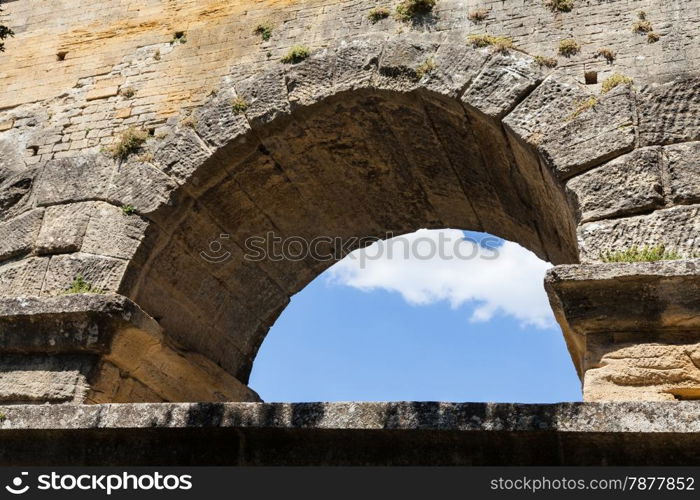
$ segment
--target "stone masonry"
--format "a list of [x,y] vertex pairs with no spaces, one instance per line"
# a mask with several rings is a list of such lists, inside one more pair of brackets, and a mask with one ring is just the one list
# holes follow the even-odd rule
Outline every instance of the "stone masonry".
[[[1,21],[15,30],[0,60],[0,404],[218,401],[259,401],[246,385],[255,355],[268,330],[293,295],[332,263],[309,259],[283,261],[245,259],[250,237],[381,236],[444,227],[486,231],[517,242],[554,264],[544,283],[589,401],[699,399],[700,386],[700,0],[575,0],[571,12],[552,10],[540,0],[439,0],[431,13],[410,20],[368,19],[372,7],[395,9],[397,1],[353,0],[144,0],[73,2],[13,1],[4,3]],[[678,259],[660,262],[603,262],[607,254],[661,245]],[[472,35],[505,37],[513,42],[482,46]],[[289,62],[282,61],[294,45],[309,52]],[[573,39],[579,49],[562,56],[560,44]],[[136,142],[122,154],[115,148],[129,136]],[[204,258],[209,250],[226,259]],[[484,9],[485,20],[469,15]]]

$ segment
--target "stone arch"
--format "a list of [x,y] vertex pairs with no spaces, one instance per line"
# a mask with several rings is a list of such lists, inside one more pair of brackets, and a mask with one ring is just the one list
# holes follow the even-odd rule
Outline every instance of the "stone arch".
[[[103,156],[51,161],[41,172],[32,191],[37,207],[16,217],[41,228],[29,245],[41,250],[4,270],[10,296],[33,273],[43,276],[33,294],[55,296],[79,273],[98,288],[128,297],[152,318],[125,330],[156,331],[160,342],[190,364],[173,370],[200,370],[193,376],[204,386],[217,376],[223,386],[245,382],[262,337],[289,299],[329,263],[306,260],[292,263],[252,262],[243,259],[246,238],[270,231],[283,236],[381,236],[390,231],[397,234],[423,227],[453,227],[487,231],[520,243],[555,264],[595,263],[603,250],[662,241],[689,255],[700,243],[682,236],[697,227],[698,191],[679,192],[661,167],[676,155],[675,172],[686,177],[682,148],[697,149],[697,143],[664,146],[685,141],[680,124],[661,130],[654,125],[671,87],[649,90],[642,99],[625,84],[597,99],[592,109],[580,108],[592,92],[561,75],[543,70],[531,56],[514,50],[503,52],[448,43],[413,34],[341,40],[295,65],[274,64],[252,75],[235,67],[220,89],[190,117],[175,125],[167,137],[150,143],[151,159],[116,164]],[[652,325],[658,337],[674,332],[689,342],[696,320],[678,321],[695,303],[680,297],[669,315],[660,303],[652,320],[632,310],[602,327],[589,317],[604,314],[609,281],[617,277],[615,267],[604,269],[605,274],[563,266],[549,276],[549,291],[580,375],[601,365],[600,359],[589,359],[588,333],[629,333]],[[125,399],[206,399],[255,398],[240,389],[181,394],[166,391],[135,369],[129,373],[149,389],[131,390]],[[640,270],[647,280],[624,288],[627,295],[659,288],[659,277],[678,276],[697,287],[695,263],[684,261]],[[222,233],[230,236],[226,266],[205,261],[198,254]],[[693,394],[698,383],[691,368],[681,381],[662,380],[643,395],[669,393],[669,383]],[[72,240],[73,233],[49,236],[67,218],[85,222],[79,244]],[[631,382],[618,377],[614,387],[639,384],[643,374]],[[124,217],[120,206],[135,206],[137,215]],[[236,111],[230,102],[237,97],[246,109]],[[59,297],[51,307],[72,307]],[[693,80],[679,86],[692,89]]]

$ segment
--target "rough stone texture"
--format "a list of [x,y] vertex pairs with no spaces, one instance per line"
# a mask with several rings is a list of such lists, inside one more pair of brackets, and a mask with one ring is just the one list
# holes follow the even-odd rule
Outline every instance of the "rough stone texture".
[[219,404],[115,404],[95,406],[10,406],[1,408],[6,417],[0,425],[0,464],[20,465],[376,465],[644,465],[691,466],[700,463],[697,450],[699,431],[698,405],[693,402],[667,403],[592,403],[539,405],[471,403],[324,403],[290,404],[231,403]]
[[617,158],[600,167],[589,171],[567,182],[567,189],[578,208],[580,222],[587,222],[646,212],[659,208],[664,205],[664,197],[661,162],[661,147],[643,148]]
[[[166,340],[159,325],[136,305],[124,297],[112,295],[76,294],[47,299],[41,298],[0,299],[0,330],[3,334],[0,344],[2,356],[2,373],[0,377],[0,402],[11,404],[31,402],[62,402],[183,401],[258,401],[257,395],[203,356],[186,352]],[[21,365],[22,356],[28,356],[28,365]]]
[[582,266],[558,266],[548,272],[545,283],[556,316],[562,327],[577,369],[584,379],[584,396],[588,401],[611,400],[654,400],[697,399],[700,394],[700,362],[697,332],[700,327],[700,259],[684,261],[673,261],[653,263],[601,264]]
[[[578,1],[570,13],[553,13],[539,0],[439,0],[432,15],[406,24],[391,18],[372,25],[366,17],[375,0],[219,1],[126,0],[117,8],[109,0],[48,6],[38,0],[7,3],[4,21],[18,33],[1,56],[0,141],[0,297],[61,295],[79,275],[98,288],[127,295],[161,324],[166,338],[245,383],[264,335],[293,295],[333,262],[306,258],[293,262],[245,259],[247,240],[271,232],[280,237],[385,237],[418,229],[451,227],[491,232],[517,242],[555,264],[596,263],[604,252],[661,244],[691,259],[699,250],[697,142],[700,137],[700,53],[697,49],[700,0],[678,2],[611,0]],[[565,335],[586,384],[627,387],[609,397],[653,397],[672,392],[653,375],[631,375],[657,336],[671,335],[663,323],[651,323],[637,347],[627,339],[606,338],[604,349],[588,343],[580,321]],[[100,368],[102,401],[157,398],[151,387],[136,380],[121,381],[121,369],[105,358]],[[670,338],[662,362],[674,367],[696,348],[698,329]],[[114,158],[109,149],[129,127],[142,130],[149,139],[126,158]],[[662,287],[664,294],[626,294],[643,311],[689,298]],[[580,54],[557,58],[557,68],[540,68],[535,56],[556,56],[558,40],[573,37],[583,45]],[[512,37],[515,49],[473,48],[466,35],[481,33]],[[654,44],[630,30],[642,9],[661,39]],[[280,60],[293,45],[307,45],[312,54],[304,61],[286,65]],[[564,298],[560,310],[597,302],[600,294],[594,286],[572,304]],[[601,83],[616,72],[635,80],[602,94]],[[477,26],[466,17],[474,8],[488,8],[488,20]],[[266,42],[252,32],[261,21],[272,24],[273,36]],[[146,364],[128,367],[145,380],[157,371]],[[603,46],[618,54],[611,64],[594,54]],[[686,377],[682,398],[695,393],[697,379]],[[584,365],[582,356],[588,352],[606,367]],[[602,302],[620,305],[605,285]],[[658,275],[645,285],[652,290],[668,278]],[[186,31],[187,43],[173,43],[173,34]],[[598,83],[584,82],[583,71],[596,73]],[[622,274],[637,267],[621,264],[610,268]],[[609,324],[595,335],[617,334]],[[557,313],[566,331],[572,318]],[[145,348],[159,349],[139,340],[133,349]],[[637,385],[619,385],[619,374]]]
[[626,250],[634,246],[639,247],[663,245],[669,250],[673,250],[685,257],[697,257],[700,251],[700,205],[673,207],[656,211],[650,214],[616,219],[604,220],[583,224],[579,228],[579,245],[581,260],[585,262],[599,261],[604,253]]

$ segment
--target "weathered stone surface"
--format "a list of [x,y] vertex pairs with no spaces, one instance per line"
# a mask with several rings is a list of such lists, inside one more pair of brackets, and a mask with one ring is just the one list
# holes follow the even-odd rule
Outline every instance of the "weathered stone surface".
[[668,195],[672,202],[677,203],[696,203],[700,202],[700,142],[693,142],[685,144],[680,144],[664,147],[663,152],[665,163],[668,173]]
[[129,162],[118,167],[108,189],[107,198],[118,206],[131,205],[141,214],[149,213],[168,203],[172,192],[177,188],[177,183],[163,172],[151,164],[137,162]]
[[114,172],[116,165],[111,159],[101,154],[90,155],[49,161],[45,166],[38,180],[34,189],[36,200],[39,205],[47,205],[105,198],[107,192],[108,184]]
[[562,326],[574,362],[584,383],[584,396],[588,401],[611,400],[654,400],[695,399],[700,393],[700,369],[695,361],[700,345],[700,260],[636,263],[612,263],[582,266],[557,266],[548,272],[545,283],[555,315]]
[[634,246],[640,248],[661,245],[686,257],[696,256],[700,250],[700,207],[693,205],[673,207],[656,211],[651,214],[625,218],[599,221],[584,224],[579,227],[579,245],[582,262],[600,261],[604,253],[624,251]]
[[[70,398],[73,402],[152,401],[258,401],[257,395],[208,359],[198,354],[185,352],[165,340],[161,327],[130,300],[116,295],[75,294],[48,298],[0,299],[0,328],[3,332],[0,348],[4,361],[0,365],[0,402],[61,402]],[[23,368],[19,360],[28,353],[36,353],[33,364]],[[26,372],[32,369],[40,371],[37,377],[31,379]],[[85,353],[79,357],[73,353]]]
[[88,223],[82,247],[82,252],[122,259],[129,259],[134,255],[142,239],[148,223],[145,219],[138,215],[133,214],[129,215],[125,214],[121,208],[105,203],[97,202]]
[[10,355],[3,353],[0,362],[0,404],[18,404],[65,403],[82,404],[89,387],[87,381],[87,377],[93,365],[93,360],[87,356],[73,355],[57,356],[20,354],[22,355]]
[[41,292],[44,279],[49,263],[49,258],[41,257],[43,258],[30,258],[14,262],[6,263],[0,265],[0,296],[5,297],[12,296],[37,295]]
[[542,79],[542,74],[531,58],[511,51],[505,54],[496,54],[488,61],[471,83],[461,99],[465,103],[490,117],[501,118],[509,112],[533,90]]
[[179,130],[156,147],[154,154],[154,158],[161,166],[163,172],[180,184],[184,183],[192,174],[195,169],[208,157],[210,153],[209,149],[190,127],[186,127]]
[[6,222],[0,223],[0,261],[6,260],[15,256],[30,252],[41,226],[44,213],[44,209],[36,209],[21,215]]
[[68,290],[76,278],[81,277],[95,288],[104,291],[117,291],[127,265],[127,261],[113,258],[81,253],[68,254],[52,256],[48,268],[42,289],[42,294],[55,295],[63,293]]
[[233,140],[246,134],[250,129],[244,113],[234,111],[232,100],[236,97],[235,93],[229,89],[222,89],[215,97],[199,108],[193,116],[195,132],[212,147],[221,147]]
[[236,82],[236,94],[248,105],[244,113],[252,128],[265,124],[289,114],[290,110],[285,79],[285,67],[281,63],[261,74],[248,76]]
[[639,129],[640,141],[642,145],[655,145],[700,140],[700,78],[688,78],[658,86],[650,86],[643,89],[639,95],[639,116],[640,124]]
[[[470,23],[462,1],[438,1],[433,14],[405,24],[389,19],[372,25],[366,17],[375,0],[276,2],[264,1],[251,10],[249,2],[205,0],[147,9],[128,0],[124,9],[112,9],[108,0],[81,5],[79,17],[66,5],[55,6],[47,23],[31,21],[44,9],[39,0],[8,3],[3,12],[18,32],[0,57],[7,70],[0,78],[0,223],[5,230],[4,258],[19,260],[0,266],[1,294],[61,294],[79,274],[98,287],[128,293],[166,326],[166,336],[220,364],[244,383],[264,334],[290,298],[331,263],[317,260],[246,262],[243,251],[248,238],[272,232],[282,237],[381,236],[424,228],[458,227],[492,232],[519,243],[556,264],[599,260],[602,252],[661,243],[690,257],[697,252],[698,188],[694,146],[682,141],[698,140],[698,90],[700,52],[692,49],[697,33],[697,0],[668,4],[645,1],[644,10],[660,36],[659,44],[631,32],[628,0],[577,2],[573,13],[553,14],[538,0],[526,6],[490,0],[487,26]],[[165,381],[160,392],[124,373],[158,378],[152,363],[123,366],[105,359],[96,369],[106,381],[93,401],[163,400],[171,397]],[[117,162],[104,152],[128,126],[147,131],[153,136],[138,152]],[[584,50],[546,70],[530,54],[551,55],[557,40],[574,37]],[[478,49],[465,42],[465,34],[480,32],[511,37],[516,47],[504,54],[492,47]],[[230,266],[218,266],[201,256],[224,233],[232,245]],[[38,243],[30,242],[31,225],[12,226],[19,216],[30,218],[37,206],[48,208]],[[634,78],[634,84],[602,95],[596,76],[602,81],[615,72]],[[296,65],[280,62],[294,44],[304,46],[312,55]],[[124,352],[144,350],[175,364],[168,354],[141,338]],[[590,56],[595,47],[606,46],[618,55],[613,64]],[[251,33],[262,21],[273,21],[273,36],[267,41]],[[591,343],[574,346],[614,365],[615,339],[609,352],[594,355]],[[646,344],[674,342],[662,338],[640,341],[641,348],[623,359],[642,359]],[[90,221],[70,207],[79,203],[98,207]],[[671,394],[649,373],[650,394]],[[188,43],[173,43],[172,27],[186,31]],[[627,378],[638,382],[636,361],[626,362]],[[61,58],[46,38],[60,33]],[[567,203],[563,182],[567,180],[578,206]],[[119,213],[121,205],[133,205],[138,215],[127,217]],[[583,218],[577,249],[575,207]],[[660,334],[667,326],[654,323],[644,335]],[[235,96],[245,100],[238,113],[230,104]],[[44,260],[31,256],[71,252]]]
[[698,406],[695,402],[573,403],[542,405],[472,403],[407,403],[323,403],[271,404],[249,403],[200,404],[26,405],[2,408],[7,417],[0,425],[0,463],[46,465],[362,465],[664,465],[686,466],[698,464]]
[[39,254],[50,254],[76,252],[80,250],[90,217],[95,208],[95,202],[87,202],[62,205],[47,206],[45,213],[44,220],[36,242],[36,249]]
[[633,91],[624,86],[619,86],[607,94],[599,98],[596,105],[582,112],[576,117],[572,116],[581,104],[563,111],[560,118],[567,121],[556,133],[548,133],[541,143],[541,151],[548,165],[552,168],[564,179],[580,173],[633,149],[635,142],[635,125],[634,96]]
[[664,193],[662,177],[661,148],[652,147],[639,149],[615,159],[599,167],[571,179],[567,184],[567,190],[579,212],[580,223],[646,212],[664,206]]

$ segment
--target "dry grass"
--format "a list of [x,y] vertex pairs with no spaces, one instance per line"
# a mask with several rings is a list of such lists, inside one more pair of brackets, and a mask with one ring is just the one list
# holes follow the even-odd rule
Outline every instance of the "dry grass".
[[633,79],[624,75],[619,73],[615,73],[604,81],[602,85],[602,93],[608,93],[613,89],[620,85],[624,85],[631,86],[633,82]]
[[293,64],[298,63],[309,57],[310,53],[310,49],[308,47],[300,45],[296,45],[291,47],[285,56],[280,60],[286,64]]
[[541,67],[553,68],[557,66],[558,62],[557,62],[556,58],[537,55],[534,59],[537,65]]
[[615,60],[616,56],[616,53],[612,50],[608,48],[600,48],[596,53],[596,57],[602,57],[606,59],[609,63],[611,63]]
[[133,127],[130,127],[121,134],[117,142],[111,147],[110,152],[114,158],[123,160],[133,153],[137,152],[146,141],[148,139],[149,135],[147,131]]
[[368,14],[368,19],[374,24],[380,21],[389,17],[390,15],[390,10],[385,7],[377,7],[370,10]]
[[473,22],[478,23],[483,21],[487,18],[489,11],[488,9],[477,9],[469,12],[468,15],[468,19]]
[[396,18],[402,21],[409,21],[418,16],[430,13],[436,5],[436,0],[403,0],[396,8]]
[[573,39],[565,39],[560,41],[558,49],[559,53],[560,54],[567,57],[570,57],[579,53],[581,49],[580,44]]

